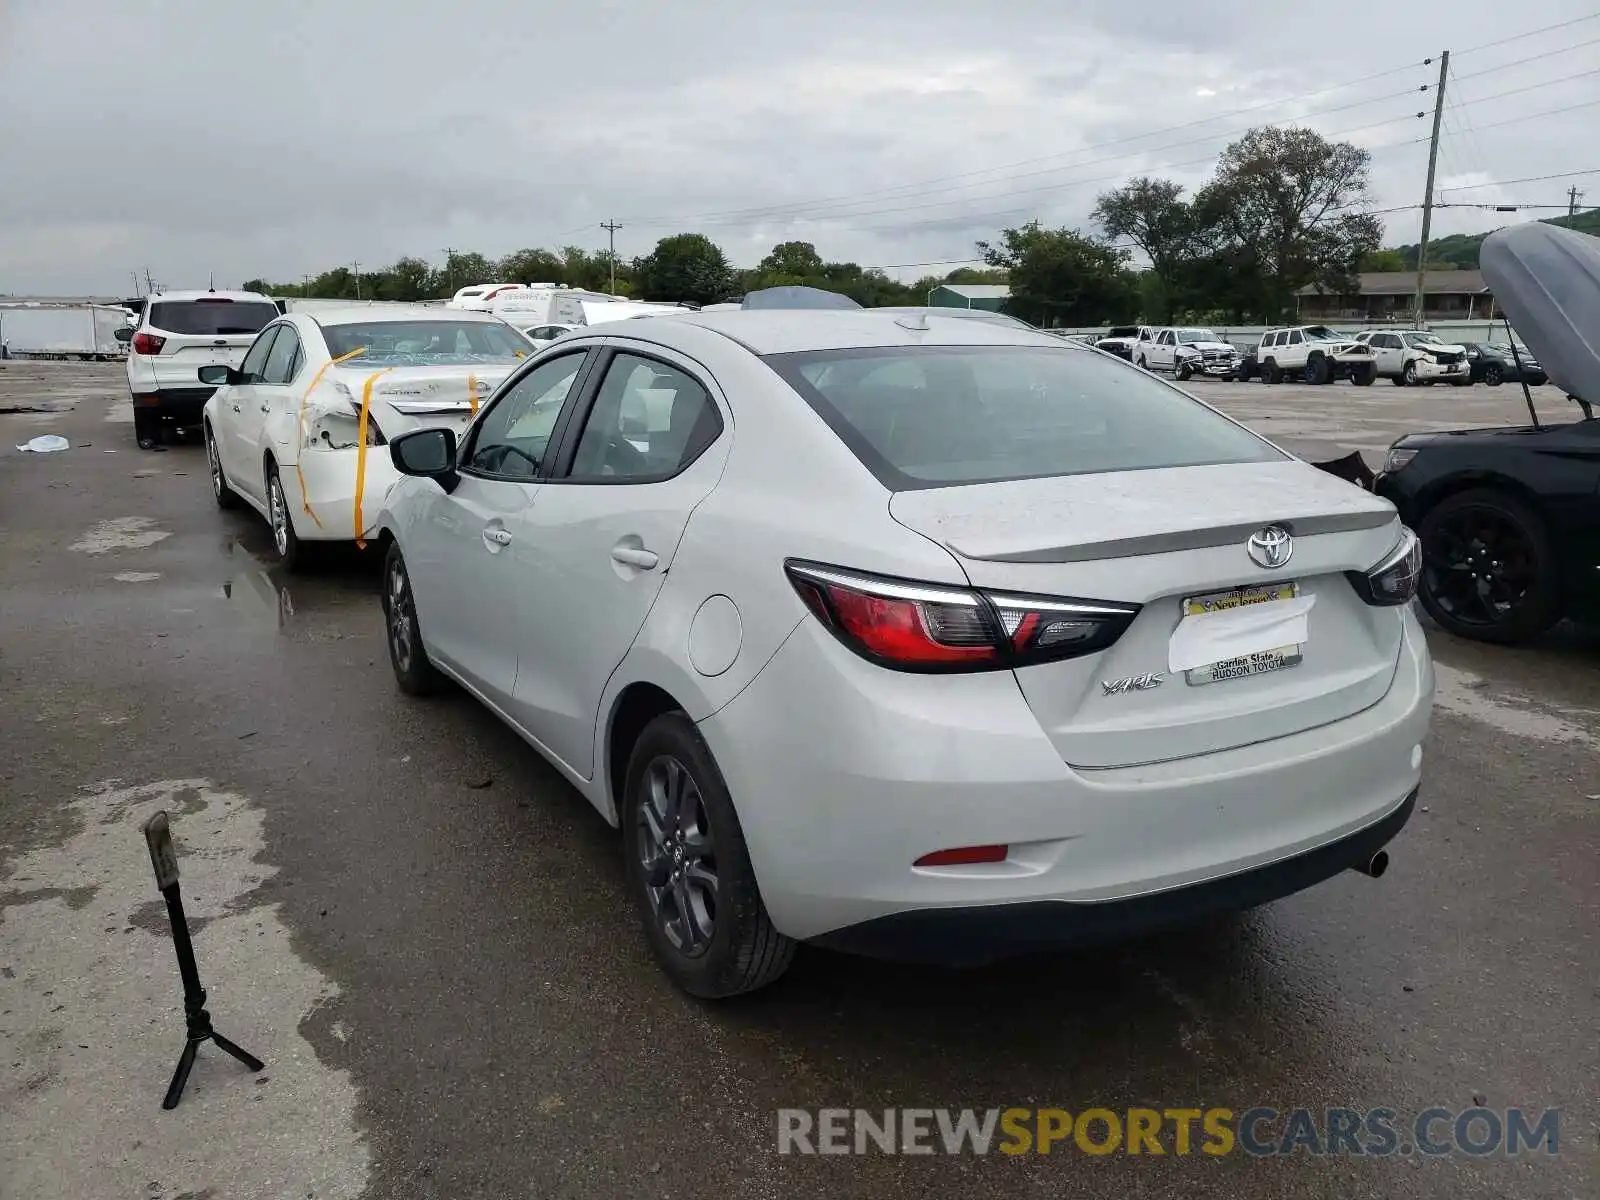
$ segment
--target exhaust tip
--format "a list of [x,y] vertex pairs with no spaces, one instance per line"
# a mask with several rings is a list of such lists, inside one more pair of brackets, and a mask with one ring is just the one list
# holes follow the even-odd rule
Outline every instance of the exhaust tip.
[[1353,865],[1351,869],[1374,879],[1380,878],[1388,869],[1389,857],[1386,850],[1379,849],[1368,859]]

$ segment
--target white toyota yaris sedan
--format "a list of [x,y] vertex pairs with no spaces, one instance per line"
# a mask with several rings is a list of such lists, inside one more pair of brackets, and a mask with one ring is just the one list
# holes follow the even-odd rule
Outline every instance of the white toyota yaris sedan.
[[198,379],[219,388],[204,405],[203,427],[214,497],[224,509],[246,503],[269,520],[278,554],[290,570],[303,564],[302,542],[361,540],[368,534],[381,499],[396,476],[384,447],[388,437],[427,426],[463,430],[482,399],[535,349],[532,343],[498,319],[486,314],[417,306],[356,307],[287,314],[262,329],[238,365],[201,366]]
[[516,370],[465,431],[423,430],[390,441],[399,480],[381,513],[389,647],[401,688],[424,693],[447,675],[494,709],[623,832],[628,879],[660,963],[690,993],[720,997],[764,985],[785,970],[797,940],[879,955],[964,962],[1127,933],[1272,900],[1352,867],[1376,874],[1415,801],[1434,681],[1424,637],[1410,608],[1420,547],[1388,503],[1295,459],[1169,384],[1105,355],[1021,328],[917,314],[765,310],[651,318],[565,337]]

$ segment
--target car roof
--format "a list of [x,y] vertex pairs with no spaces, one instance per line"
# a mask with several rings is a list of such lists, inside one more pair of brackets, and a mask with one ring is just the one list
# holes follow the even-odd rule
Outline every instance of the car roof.
[[[915,314],[899,314],[870,309],[848,310],[755,309],[636,318],[617,334],[647,338],[672,326],[694,326],[720,333],[759,355],[826,350],[953,345],[998,346],[1072,346],[1063,339],[1003,322],[944,317],[931,309]],[[927,328],[906,327],[915,315]]]
[[270,298],[261,293],[244,291],[210,290],[177,290],[153,293],[145,297],[146,304],[206,300],[273,303]]
[[456,323],[469,322],[505,324],[500,318],[491,313],[478,310],[454,309],[437,306],[400,304],[385,304],[381,306],[353,306],[305,311],[295,315],[309,316],[321,327],[363,323],[379,323],[387,321],[435,321]]

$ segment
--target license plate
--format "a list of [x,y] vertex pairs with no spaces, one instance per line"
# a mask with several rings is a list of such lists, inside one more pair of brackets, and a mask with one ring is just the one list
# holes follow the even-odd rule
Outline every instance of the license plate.
[[[1271,649],[1199,667],[1185,672],[1186,682],[1192,687],[1273,672],[1297,665],[1303,660],[1303,646],[1296,644]],[[1297,597],[1300,591],[1296,582],[1285,582],[1276,584],[1233,589],[1184,599],[1182,605],[1183,616],[1231,610],[1256,604]]]

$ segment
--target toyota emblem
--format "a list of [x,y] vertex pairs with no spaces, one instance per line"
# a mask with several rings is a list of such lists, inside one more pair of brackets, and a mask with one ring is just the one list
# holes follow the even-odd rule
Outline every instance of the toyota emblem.
[[1281,568],[1290,561],[1293,551],[1293,539],[1288,530],[1279,525],[1270,525],[1251,535],[1246,542],[1247,552],[1252,561],[1262,568],[1271,569]]

